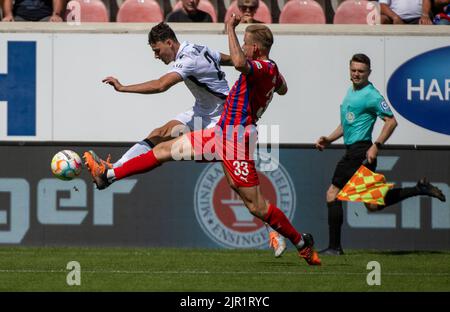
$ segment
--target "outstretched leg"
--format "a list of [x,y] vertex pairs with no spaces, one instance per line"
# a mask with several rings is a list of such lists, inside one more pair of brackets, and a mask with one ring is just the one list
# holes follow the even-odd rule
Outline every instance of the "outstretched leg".
[[[183,123],[178,120],[171,120],[161,127],[155,129],[143,140],[135,144],[129,149],[125,153],[121,158],[112,165],[115,168],[122,166],[124,163],[133,158],[146,153],[155,147],[159,143],[168,141],[174,138],[174,128],[176,133],[181,133],[175,128],[182,127],[186,127]],[[185,133],[186,129],[181,132]]]
[[191,159],[193,152],[189,138],[186,134],[182,136],[159,144],[152,150],[144,154],[142,154],[127,161],[121,166],[116,168],[108,169],[104,162],[93,151],[85,152],[84,155],[85,162],[90,172],[94,182],[100,190],[105,188],[115,181],[125,178],[129,176],[142,173],[147,172],[161,165],[162,163],[173,160]]
[[436,198],[443,202],[447,201],[445,196],[440,189],[430,183],[427,178],[423,178],[417,182],[416,186],[412,187],[400,188],[395,188],[390,190],[386,193],[385,200],[385,205],[379,205],[367,204],[366,208],[371,211],[378,211],[411,197],[423,195]]
[[[264,226],[266,227],[269,237],[269,247],[273,249],[274,254],[275,258],[279,258],[283,255],[287,248],[285,238],[279,233],[275,230],[266,222],[264,222]],[[230,180],[229,176],[227,176],[227,180],[229,184],[229,185],[233,184],[232,180]],[[238,189],[236,188],[232,188],[235,192],[239,195]],[[226,171],[224,175],[227,175]]]

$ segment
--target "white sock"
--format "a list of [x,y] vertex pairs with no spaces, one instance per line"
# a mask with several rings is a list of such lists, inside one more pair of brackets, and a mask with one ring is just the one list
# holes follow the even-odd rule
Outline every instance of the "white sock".
[[305,243],[303,239],[303,236],[302,236],[300,241],[299,242],[296,246],[296,248],[299,250],[303,248],[301,247],[303,247]]
[[128,150],[126,152],[118,161],[113,164],[113,168],[116,168],[122,166],[125,162],[142,154],[146,153],[152,149],[149,144],[145,141],[140,141],[134,145]]

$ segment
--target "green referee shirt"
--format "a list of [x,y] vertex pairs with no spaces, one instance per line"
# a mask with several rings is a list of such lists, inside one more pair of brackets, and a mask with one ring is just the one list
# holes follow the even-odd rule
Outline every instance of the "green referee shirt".
[[370,83],[360,90],[354,90],[352,85],[349,89],[340,107],[341,123],[344,135],[344,144],[349,145],[361,141],[372,141],[372,132],[377,116],[382,117],[392,117],[393,113],[384,98],[374,86]]

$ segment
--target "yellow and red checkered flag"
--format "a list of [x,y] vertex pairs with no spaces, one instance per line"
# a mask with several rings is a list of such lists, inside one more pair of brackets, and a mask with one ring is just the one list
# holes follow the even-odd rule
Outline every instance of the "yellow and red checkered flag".
[[364,202],[379,205],[385,205],[384,198],[389,189],[393,188],[394,184],[390,183],[386,183],[384,175],[372,172],[372,171],[363,165],[360,166],[360,167],[346,184],[343,189],[339,192],[337,198],[344,201]]

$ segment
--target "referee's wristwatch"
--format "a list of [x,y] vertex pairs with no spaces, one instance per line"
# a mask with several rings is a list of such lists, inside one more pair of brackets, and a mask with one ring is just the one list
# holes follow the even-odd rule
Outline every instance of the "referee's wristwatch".
[[378,147],[376,148],[381,149],[383,145],[381,142],[375,141],[374,144]]

